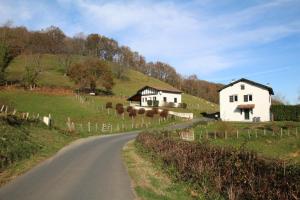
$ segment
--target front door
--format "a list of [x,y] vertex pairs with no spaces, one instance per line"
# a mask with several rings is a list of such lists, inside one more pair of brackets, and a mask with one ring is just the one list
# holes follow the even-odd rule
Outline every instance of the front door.
[[245,120],[249,120],[250,118],[250,110],[249,109],[245,109],[244,112],[244,116]]

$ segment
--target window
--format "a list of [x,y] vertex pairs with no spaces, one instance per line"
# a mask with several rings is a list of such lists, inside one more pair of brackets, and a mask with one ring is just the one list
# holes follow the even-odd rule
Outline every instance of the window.
[[238,96],[236,95],[232,95],[230,96],[229,97],[229,102],[239,101],[238,100]]
[[249,101],[252,101],[252,95],[249,95]]
[[153,97],[153,100],[156,101],[156,97]]
[[167,102],[167,97],[163,97],[163,101],[166,102]]
[[248,102],[248,95],[244,95],[244,102]]
[[245,85],[243,83],[241,86],[241,90],[244,90],[245,89]]
[[177,103],[177,98],[174,98],[174,103]]

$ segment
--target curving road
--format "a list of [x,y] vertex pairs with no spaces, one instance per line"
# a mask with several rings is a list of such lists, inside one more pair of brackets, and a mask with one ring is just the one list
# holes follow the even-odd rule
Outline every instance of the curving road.
[[[105,136],[96,136],[85,139],[81,139],[64,148],[53,157],[47,160],[31,170],[0,189],[0,200],[80,200],[92,200],[96,199],[111,200],[133,200],[135,197],[131,184],[130,178],[122,161],[121,154],[122,149],[125,143],[135,138],[139,131],[134,131],[120,134]],[[189,126],[194,122],[199,121],[199,118],[190,122],[169,126],[168,129],[172,129],[185,128]]]

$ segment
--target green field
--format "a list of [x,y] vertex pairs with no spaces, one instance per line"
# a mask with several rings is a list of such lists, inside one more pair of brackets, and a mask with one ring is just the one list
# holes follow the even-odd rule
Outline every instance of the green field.
[[[41,63],[43,71],[38,82],[39,86],[64,88],[75,89],[77,88],[72,81],[66,76],[63,75],[65,70],[61,64],[59,55],[52,55],[46,54],[42,56]],[[115,96],[119,96],[124,97],[123,101],[125,101],[125,97],[131,96],[135,94],[137,90],[147,85],[154,86],[158,86],[166,88],[173,88],[166,83],[154,78],[145,75],[139,72],[129,69],[126,73],[125,78],[121,79],[114,79],[115,84],[112,91]],[[200,98],[192,96],[187,94],[183,94],[182,101],[188,105],[188,109],[174,109],[175,111],[186,112],[192,112],[198,116],[201,112],[214,112],[218,110],[218,106],[217,105]],[[8,80],[13,81],[22,81],[22,75],[25,69],[24,65],[26,62],[26,56],[18,56],[10,65],[7,70]],[[72,56],[73,62],[76,62],[87,58],[80,56]]]
[[259,123],[237,123],[211,122],[206,125],[198,125],[194,130],[196,141],[206,141],[214,145],[225,146],[254,151],[263,156],[270,158],[277,158],[286,160],[290,162],[300,162],[300,122],[281,122]]
[[[126,111],[123,117],[117,114],[114,108],[117,103],[122,103],[127,104],[124,98],[116,97],[87,97],[87,101],[82,103],[72,95],[59,96],[57,95],[50,95],[39,93],[29,92],[21,90],[9,90],[0,92],[0,102],[9,106],[11,110],[15,109],[19,112],[29,112],[30,115],[33,115],[48,116],[50,113],[53,120],[53,124],[59,128],[65,130],[67,127],[66,123],[69,117],[75,124],[76,129],[83,134],[88,134],[88,124],[90,121],[91,127],[91,134],[96,134],[96,123],[98,127],[98,134],[100,134],[100,128],[102,124],[111,124],[114,132],[136,129],[136,128],[140,129],[144,121],[144,127],[147,122],[149,127],[157,127],[176,120],[169,117],[167,121],[159,121],[159,115],[155,115],[153,119],[139,114],[134,118],[129,117]],[[113,102],[113,108],[109,110],[105,108],[107,102]],[[132,129],[132,123],[134,127]]]

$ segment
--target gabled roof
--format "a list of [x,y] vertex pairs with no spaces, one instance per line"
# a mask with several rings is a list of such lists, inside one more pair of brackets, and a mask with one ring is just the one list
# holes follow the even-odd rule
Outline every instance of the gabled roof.
[[159,91],[174,93],[181,93],[183,92],[175,88],[171,87],[167,87],[155,86],[150,86],[148,85],[141,88],[141,89],[136,92],[138,93],[144,90],[144,89],[151,88],[152,88]]
[[141,95],[138,93],[135,94],[127,99],[127,101],[140,101],[141,99]]
[[274,92],[272,88],[268,86],[252,81],[244,78],[242,78],[238,80],[231,83],[227,85],[226,85],[217,92],[219,92],[224,89],[235,84],[239,82],[245,82],[247,83],[255,86],[258,87],[265,89],[269,91],[269,94],[274,95]]

